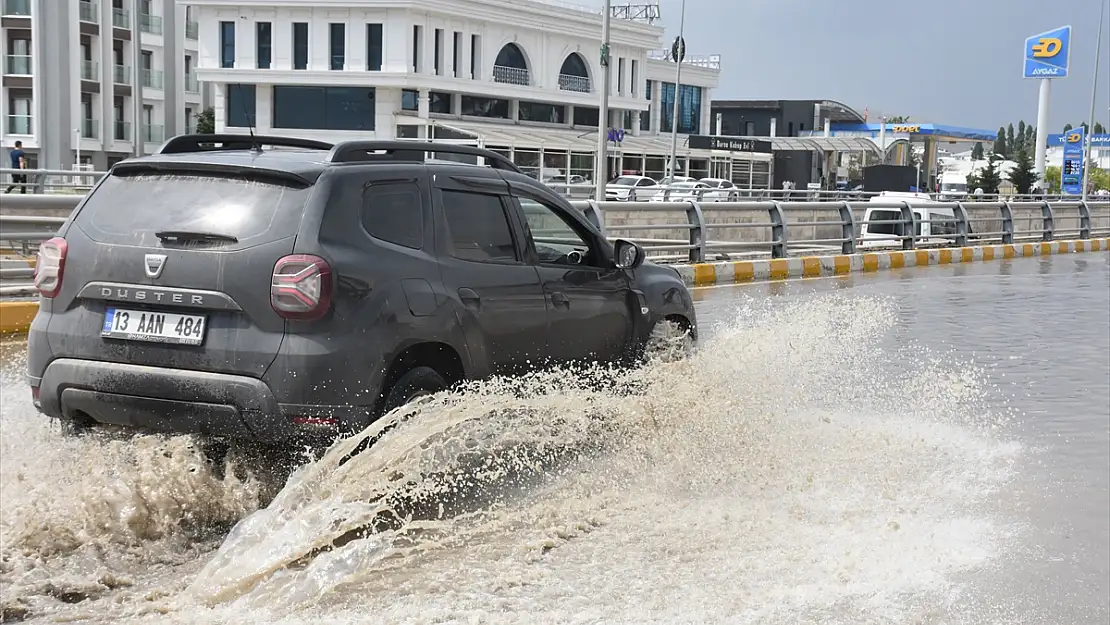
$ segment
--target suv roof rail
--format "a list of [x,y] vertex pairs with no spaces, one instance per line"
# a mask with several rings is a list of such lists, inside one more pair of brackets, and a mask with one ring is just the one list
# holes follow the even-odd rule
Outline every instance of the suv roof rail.
[[478,147],[423,141],[402,140],[396,141],[354,140],[339,142],[332,148],[327,160],[333,163],[378,161],[424,162],[427,153],[444,153],[477,156],[486,159],[486,163],[492,168],[520,173],[519,169],[511,160],[499,153]]
[[174,154],[223,150],[249,150],[266,145],[274,147],[284,147],[321,150],[329,150],[333,149],[333,144],[314,140],[291,137],[233,134],[186,134],[173,137],[161,146],[157,154]]

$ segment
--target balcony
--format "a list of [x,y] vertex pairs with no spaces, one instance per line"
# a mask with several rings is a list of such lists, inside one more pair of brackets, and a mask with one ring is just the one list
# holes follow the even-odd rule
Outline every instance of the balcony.
[[6,58],[6,62],[4,72],[7,75],[31,75],[33,65],[31,55],[13,55],[9,54]]
[[86,60],[81,61],[81,79],[88,81],[99,81],[99,65],[96,61]]
[[123,84],[125,85],[130,84],[130,68],[123,65],[114,65],[113,80],[114,84]]
[[130,141],[131,137],[131,127],[130,122],[116,120],[114,124],[114,140],[119,141]]
[[99,23],[98,5],[89,0],[82,0],[78,3],[79,7],[79,17],[80,21],[92,23]]
[[530,70],[496,65],[493,68],[493,76],[494,82],[517,85],[526,86],[530,85]]
[[118,28],[129,29],[130,27],[130,13],[126,9],[114,8],[112,18],[113,26]]
[[33,130],[32,119],[31,115],[8,115],[7,126],[7,133],[19,135],[31,135]]
[[199,82],[194,73],[185,73],[184,90],[188,93],[200,93],[200,89]]
[[161,17],[144,13],[140,13],[140,28],[142,32],[148,33],[154,35],[163,35],[163,21]]
[[143,125],[141,134],[142,138],[145,143],[162,143],[164,140],[164,129],[162,125]]
[[95,119],[83,119],[81,125],[81,137],[88,139],[99,139],[99,121]]
[[163,89],[163,72],[159,70],[142,69],[141,74],[141,83],[143,87],[151,88],[160,90]]
[[590,78],[574,75],[560,74],[558,78],[559,90],[587,93],[592,92]]
[[2,14],[5,16],[31,16],[31,0],[3,0]]
[[197,40],[199,37],[199,25],[197,21],[187,20],[185,26],[185,35],[187,39],[193,40]]

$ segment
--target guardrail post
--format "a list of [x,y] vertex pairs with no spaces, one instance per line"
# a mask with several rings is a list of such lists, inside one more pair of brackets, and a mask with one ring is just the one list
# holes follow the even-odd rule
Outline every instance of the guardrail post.
[[[916,234],[918,231],[918,219],[908,202],[902,202],[901,210],[902,216],[902,250],[911,250],[915,248],[916,240]],[[905,233],[908,225],[909,235]]]
[[1049,242],[1054,240],[1055,223],[1054,212],[1049,202],[1045,201],[1042,203],[1043,223],[1043,241]]
[[697,263],[705,262],[706,256],[706,242],[703,213],[698,202],[690,200],[686,209],[687,219],[691,226],[689,234],[689,239],[691,247],[689,254],[690,262]]
[[957,247],[966,247],[968,243],[970,224],[968,213],[962,202],[956,202],[954,213],[956,217],[956,237],[955,239]]
[[785,214],[778,201],[772,200],[769,212],[772,225],[771,230],[771,250],[772,258],[785,258],[787,255],[788,242],[787,237],[787,228]]
[[1082,201],[1079,204],[1079,213],[1080,219],[1079,238],[1081,239],[1089,239],[1091,236],[1091,215],[1089,207],[1086,202]]
[[1002,202],[1000,207],[1002,218],[1002,231],[1001,240],[1002,244],[1012,244],[1014,239],[1014,229],[1013,212],[1009,202]]
[[854,254],[856,250],[855,225],[854,218],[850,202],[844,201],[840,205],[839,209],[842,225],[842,237],[844,240],[842,243],[842,254]]
[[583,212],[585,217],[599,229],[602,234],[609,238],[606,232],[603,212],[597,201],[589,198],[586,209]]

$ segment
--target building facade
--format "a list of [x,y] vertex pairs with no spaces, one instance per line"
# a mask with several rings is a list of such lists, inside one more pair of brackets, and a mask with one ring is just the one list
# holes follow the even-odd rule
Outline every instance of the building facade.
[[[678,97],[679,171],[707,177],[712,172],[714,155],[686,149],[685,136],[709,131],[711,93],[719,81],[719,58],[686,58],[680,89],[674,89],[675,64],[659,55],[664,29],[641,20],[613,18],[611,26],[610,119],[599,120],[601,13],[535,0],[417,0],[369,5],[352,0],[316,0],[310,3],[281,0],[191,0],[200,28],[198,78],[213,86],[216,126],[219,131],[273,133],[332,141],[354,138],[429,139],[473,144],[500,151],[544,180],[593,179],[598,127],[614,130],[608,151],[608,175],[633,172],[662,177],[669,152],[674,100]],[[717,173],[731,174],[734,159],[746,182],[751,178],[752,160],[718,155]]]
[[156,150],[165,138],[194,127],[205,102],[195,71],[198,58],[198,24],[191,18],[192,9],[177,5],[175,0],[0,0],[0,43],[3,49],[0,143],[6,153],[20,140],[32,167],[48,169],[71,169],[76,162],[101,172],[119,159]]

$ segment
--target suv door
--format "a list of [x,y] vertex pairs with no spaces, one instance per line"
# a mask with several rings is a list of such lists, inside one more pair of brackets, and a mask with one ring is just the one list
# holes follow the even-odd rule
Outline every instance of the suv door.
[[455,175],[440,173],[435,174],[434,204],[437,214],[437,245],[443,279],[448,290],[457,300],[460,317],[472,360],[478,366],[485,362],[488,373],[515,373],[542,362],[546,353],[547,314],[544,294],[535,267],[525,261],[523,243],[519,231],[514,231],[509,215],[508,185],[492,171],[474,168],[472,172]]
[[528,257],[536,266],[546,297],[548,322],[547,357],[555,362],[586,361],[615,362],[622,357],[632,331],[631,294],[628,275],[614,266],[609,249],[598,235],[560,203],[521,183],[509,182],[524,232]]

